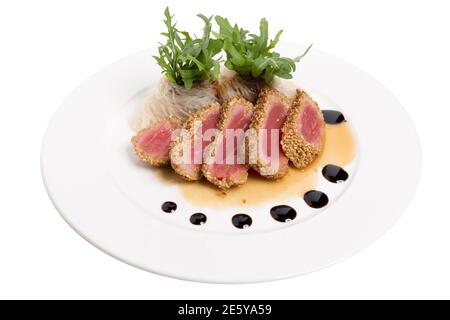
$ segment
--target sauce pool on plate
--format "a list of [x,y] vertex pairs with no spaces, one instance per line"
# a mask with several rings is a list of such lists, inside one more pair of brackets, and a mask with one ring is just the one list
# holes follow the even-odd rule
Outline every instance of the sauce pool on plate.
[[[184,181],[169,169],[154,171],[160,174],[160,179],[164,182],[172,184],[176,184],[184,198],[191,203],[199,206],[212,208],[219,207],[240,207],[253,206],[270,201],[271,202],[278,200],[282,201],[302,197],[307,192],[315,189],[318,179],[322,178],[320,171],[322,167],[331,164],[342,167],[352,162],[356,154],[356,142],[350,125],[346,122],[332,125],[326,124],[325,142],[321,155],[310,165],[306,168],[302,170],[291,167],[288,174],[284,178],[277,180],[269,180],[259,176],[257,173],[250,171],[248,181],[243,185],[224,191],[218,189],[213,185],[205,181],[193,183]],[[270,196],[268,196],[268,190],[270,190]]]

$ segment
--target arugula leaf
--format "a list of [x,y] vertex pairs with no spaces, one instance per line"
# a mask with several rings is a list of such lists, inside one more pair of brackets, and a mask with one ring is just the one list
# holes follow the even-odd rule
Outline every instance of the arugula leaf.
[[286,57],[282,57],[279,53],[272,51],[278,43],[283,31],[279,30],[273,40],[269,40],[269,29],[268,22],[264,17],[260,22],[259,35],[249,33],[248,31],[241,28],[236,24],[232,27],[228,19],[216,15],[215,19],[221,31],[213,33],[216,38],[223,41],[223,48],[227,57],[225,64],[227,68],[235,71],[244,77],[263,78],[266,83],[270,84],[275,76],[289,80],[296,69],[296,65],[309,51],[312,45],[309,46],[303,54],[293,59]]
[[163,21],[168,31],[161,33],[166,39],[166,43],[160,43],[158,50],[159,56],[152,56],[162,69],[162,73],[171,81],[190,89],[194,83],[201,82],[205,80],[214,81],[218,78],[220,71],[220,58],[214,58],[221,52],[223,45],[223,41],[219,39],[211,39],[212,27],[211,20],[213,19],[200,14],[197,16],[202,19],[204,23],[203,34],[201,38],[193,37],[186,31],[180,31],[173,21],[173,17],[167,7],[164,12],[165,19]]

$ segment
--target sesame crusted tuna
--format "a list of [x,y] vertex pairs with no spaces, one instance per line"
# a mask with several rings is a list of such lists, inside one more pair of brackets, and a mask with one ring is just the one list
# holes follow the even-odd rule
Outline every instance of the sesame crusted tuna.
[[253,111],[253,105],[248,101],[241,97],[235,97],[226,101],[223,105],[218,127],[219,132],[214,141],[207,148],[205,154],[205,162],[202,166],[202,171],[207,180],[222,189],[226,189],[236,185],[244,184],[247,180],[248,174],[247,172],[248,168],[245,162],[244,148],[245,144],[245,133],[249,126]]
[[172,167],[176,173],[177,173],[187,180],[193,181],[200,180],[202,176],[201,169],[201,165],[203,162],[203,158],[204,150],[211,141],[205,137],[205,134],[208,130],[217,128],[221,106],[217,103],[213,103],[191,115],[184,125],[178,137],[172,143],[170,149],[170,159]]
[[169,147],[174,134],[180,126],[180,122],[175,118],[170,116],[146,128],[139,131],[131,140],[135,151],[139,158],[153,166],[161,166],[167,164],[169,161]]
[[253,135],[247,138],[247,147],[253,169],[257,171],[262,176],[272,179],[277,179],[286,175],[289,169],[288,160],[283,151],[280,145],[281,133],[281,129],[285,121],[289,108],[289,100],[281,92],[269,87],[265,87],[260,92],[253,116],[250,126]]
[[323,116],[316,102],[307,94],[304,91],[298,90],[296,96],[289,111],[287,118],[282,130],[282,138],[281,142],[283,150],[287,156],[297,168],[303,168],[310,164],[320,153],[323,146],[325,135],[325,125]]

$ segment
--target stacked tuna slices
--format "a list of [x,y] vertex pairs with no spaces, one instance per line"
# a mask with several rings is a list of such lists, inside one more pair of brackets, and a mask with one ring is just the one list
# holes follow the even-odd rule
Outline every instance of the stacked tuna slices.
[[325,125],[323,116],[316,102],[305,91],[297,90],[295,97],[291,100],[275,89],[267,86],[262,88],[257,96],[256,105],[242,97],[235,96],[227,99],[223,104],[213,103],[193,114],[183,123],[171,116],[162,120],[139,132],[131,140],[138,157],[153,166],[162,166],[170,163],[174,171],[185,179],[191,181],[198,181],[204,178],[221,189],[227,189],[233,186],[244,184],[247,180],[249,168],[253,169],[267,179],[280,179],[289,172],[289,160],[297,168],[304,168],[313,162],[321,152],[325,137]]
[[218,126],[218,132],[216,138],[208,147],[205,154],[205,161],[202,167],[202,171],[207,180],[220,188],[225,189],[245,183],[247,179],[247,160],[245,156],[245,134],[248,129],[252,119],[254,106],[247,100],[241,97],[234,97],[226,101],[223,106]]

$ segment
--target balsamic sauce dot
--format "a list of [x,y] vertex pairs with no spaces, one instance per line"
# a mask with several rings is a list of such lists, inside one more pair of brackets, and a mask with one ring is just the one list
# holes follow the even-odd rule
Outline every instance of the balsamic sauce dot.
[[277,221],[282,222],[288,222],[293,220],[296,218],[297,214],[296,210],[289,206],[285,205],[280,205],[272,208],[270,211],[271,216]]
[[162,211],[166,212],[167,213],[171,213],[175,212],[177,208],[177,204],[173,202],[169,201],[165,202],[164,202],[161,207]]
[[206,223],[207,219],[206,215],[205,215],[202,213],[194,213],[190,218],[190,222],[194,225],[202,225]]
[[329,181],[333,183],[338,183],[343,182],[347,180],[349,176],[347,172],[343,169],[340,167],[335,165],[329,164],[324,167],[322,171],[323,176]]
[[242,229],[250,227],[252,223],[252,218],[249,216],[245,214],[237,214],[232,217],[232,224],[237,228]]
[[327,205],[329,200],[327,195],[320,191],[312,190],[304,194],[304,200],[310,207],[318,209],[323,207]]
[[342,122],[346,121],[344,116],[341,112],[333,110],[322,110],[322,113],[324,117],[325,122],[328,124],[338,124]]

